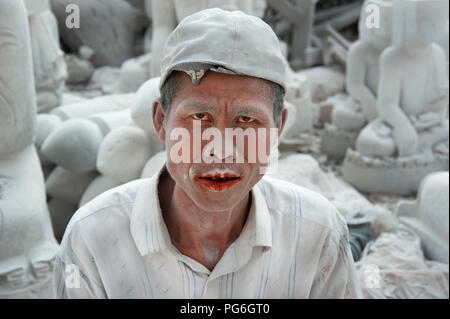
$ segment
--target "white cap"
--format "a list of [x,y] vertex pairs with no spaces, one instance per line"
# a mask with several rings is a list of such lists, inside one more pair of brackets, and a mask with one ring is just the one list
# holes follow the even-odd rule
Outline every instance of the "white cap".
[[245,75],[265,79],[277,83],[286,90],[285,77],[285,64],[278,39],[269,25],[259,18],[244,13],[240,11],[227,11],[216,8],[200,11],[184,18],[170,35],[164,47],[161,69],[160,89],[172,71],[183,71],[190,75],[194,84],[198,84],[202,76],[209,70],[227,73]]

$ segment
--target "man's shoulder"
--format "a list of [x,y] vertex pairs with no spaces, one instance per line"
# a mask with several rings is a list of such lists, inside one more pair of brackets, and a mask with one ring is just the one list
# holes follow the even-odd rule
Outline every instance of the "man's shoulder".
[[282,215],[293,215],[304,221],[312,223],[325,228],[342,231],[342,227],[346,224],[343,217],[331,202],[322,195],[316,192],[290,182],[278,179],[274,177],[265,176],[258,185],[262,191],[266,199],[266,203],[272,213],[277,213]]
[[89,224],[95,228],[97,226],[101,226],[105,219],[111,219],[111,217],[120,216],[126,216],[130,214],[134,201],[139,190],[144,184],[149,182],[149,179],[139,179],[118,186],[102,193],[78,209],[72,217],[66,229],[65,234],[70,233],[73,228],[77,225],[84,224]]

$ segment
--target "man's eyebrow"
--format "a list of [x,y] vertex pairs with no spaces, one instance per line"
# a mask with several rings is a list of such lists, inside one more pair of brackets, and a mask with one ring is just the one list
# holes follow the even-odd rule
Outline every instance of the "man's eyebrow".
[[199,111],[207,111],[213,113],[219,113],[219,110],[216,110],[218,109],[204,104],[190,103],[191,104],[186,104],[184,107],[191,109],[193,109]]
[[240,109],[235,111],[234,113],[238,115],[258,114],[267,114],[262,109],[258,107],[248,106],[249,107],[244,107]]
[[[203,112],[220,113],[220,111],[216,108],[205,104],[195,103],[189,103],[184,106],[185,108],[192,109],[199,112]],[[239,115],[260,114],[267,114],[262,108],[254,106],[245,106],[233,111],[234,114]]]

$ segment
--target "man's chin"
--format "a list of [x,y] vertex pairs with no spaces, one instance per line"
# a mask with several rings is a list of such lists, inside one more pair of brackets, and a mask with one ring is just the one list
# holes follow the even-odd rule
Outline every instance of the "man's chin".
[[190,198],[192,199],[197,206],[203,210],[213,212],[217,212],[231,210],[238,203],[243,199],[244,192],[238,190],[218,192],[201,190],[201,192]]

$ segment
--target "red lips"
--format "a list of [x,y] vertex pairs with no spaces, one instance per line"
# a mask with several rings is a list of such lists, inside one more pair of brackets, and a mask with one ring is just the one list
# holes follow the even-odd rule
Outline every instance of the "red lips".
[[196,180],[200,185],[210,191],[221,192],[229,189],[241,181],[241,176],[229,173],[224,174],[208,174],[202,175],[197,177]]

